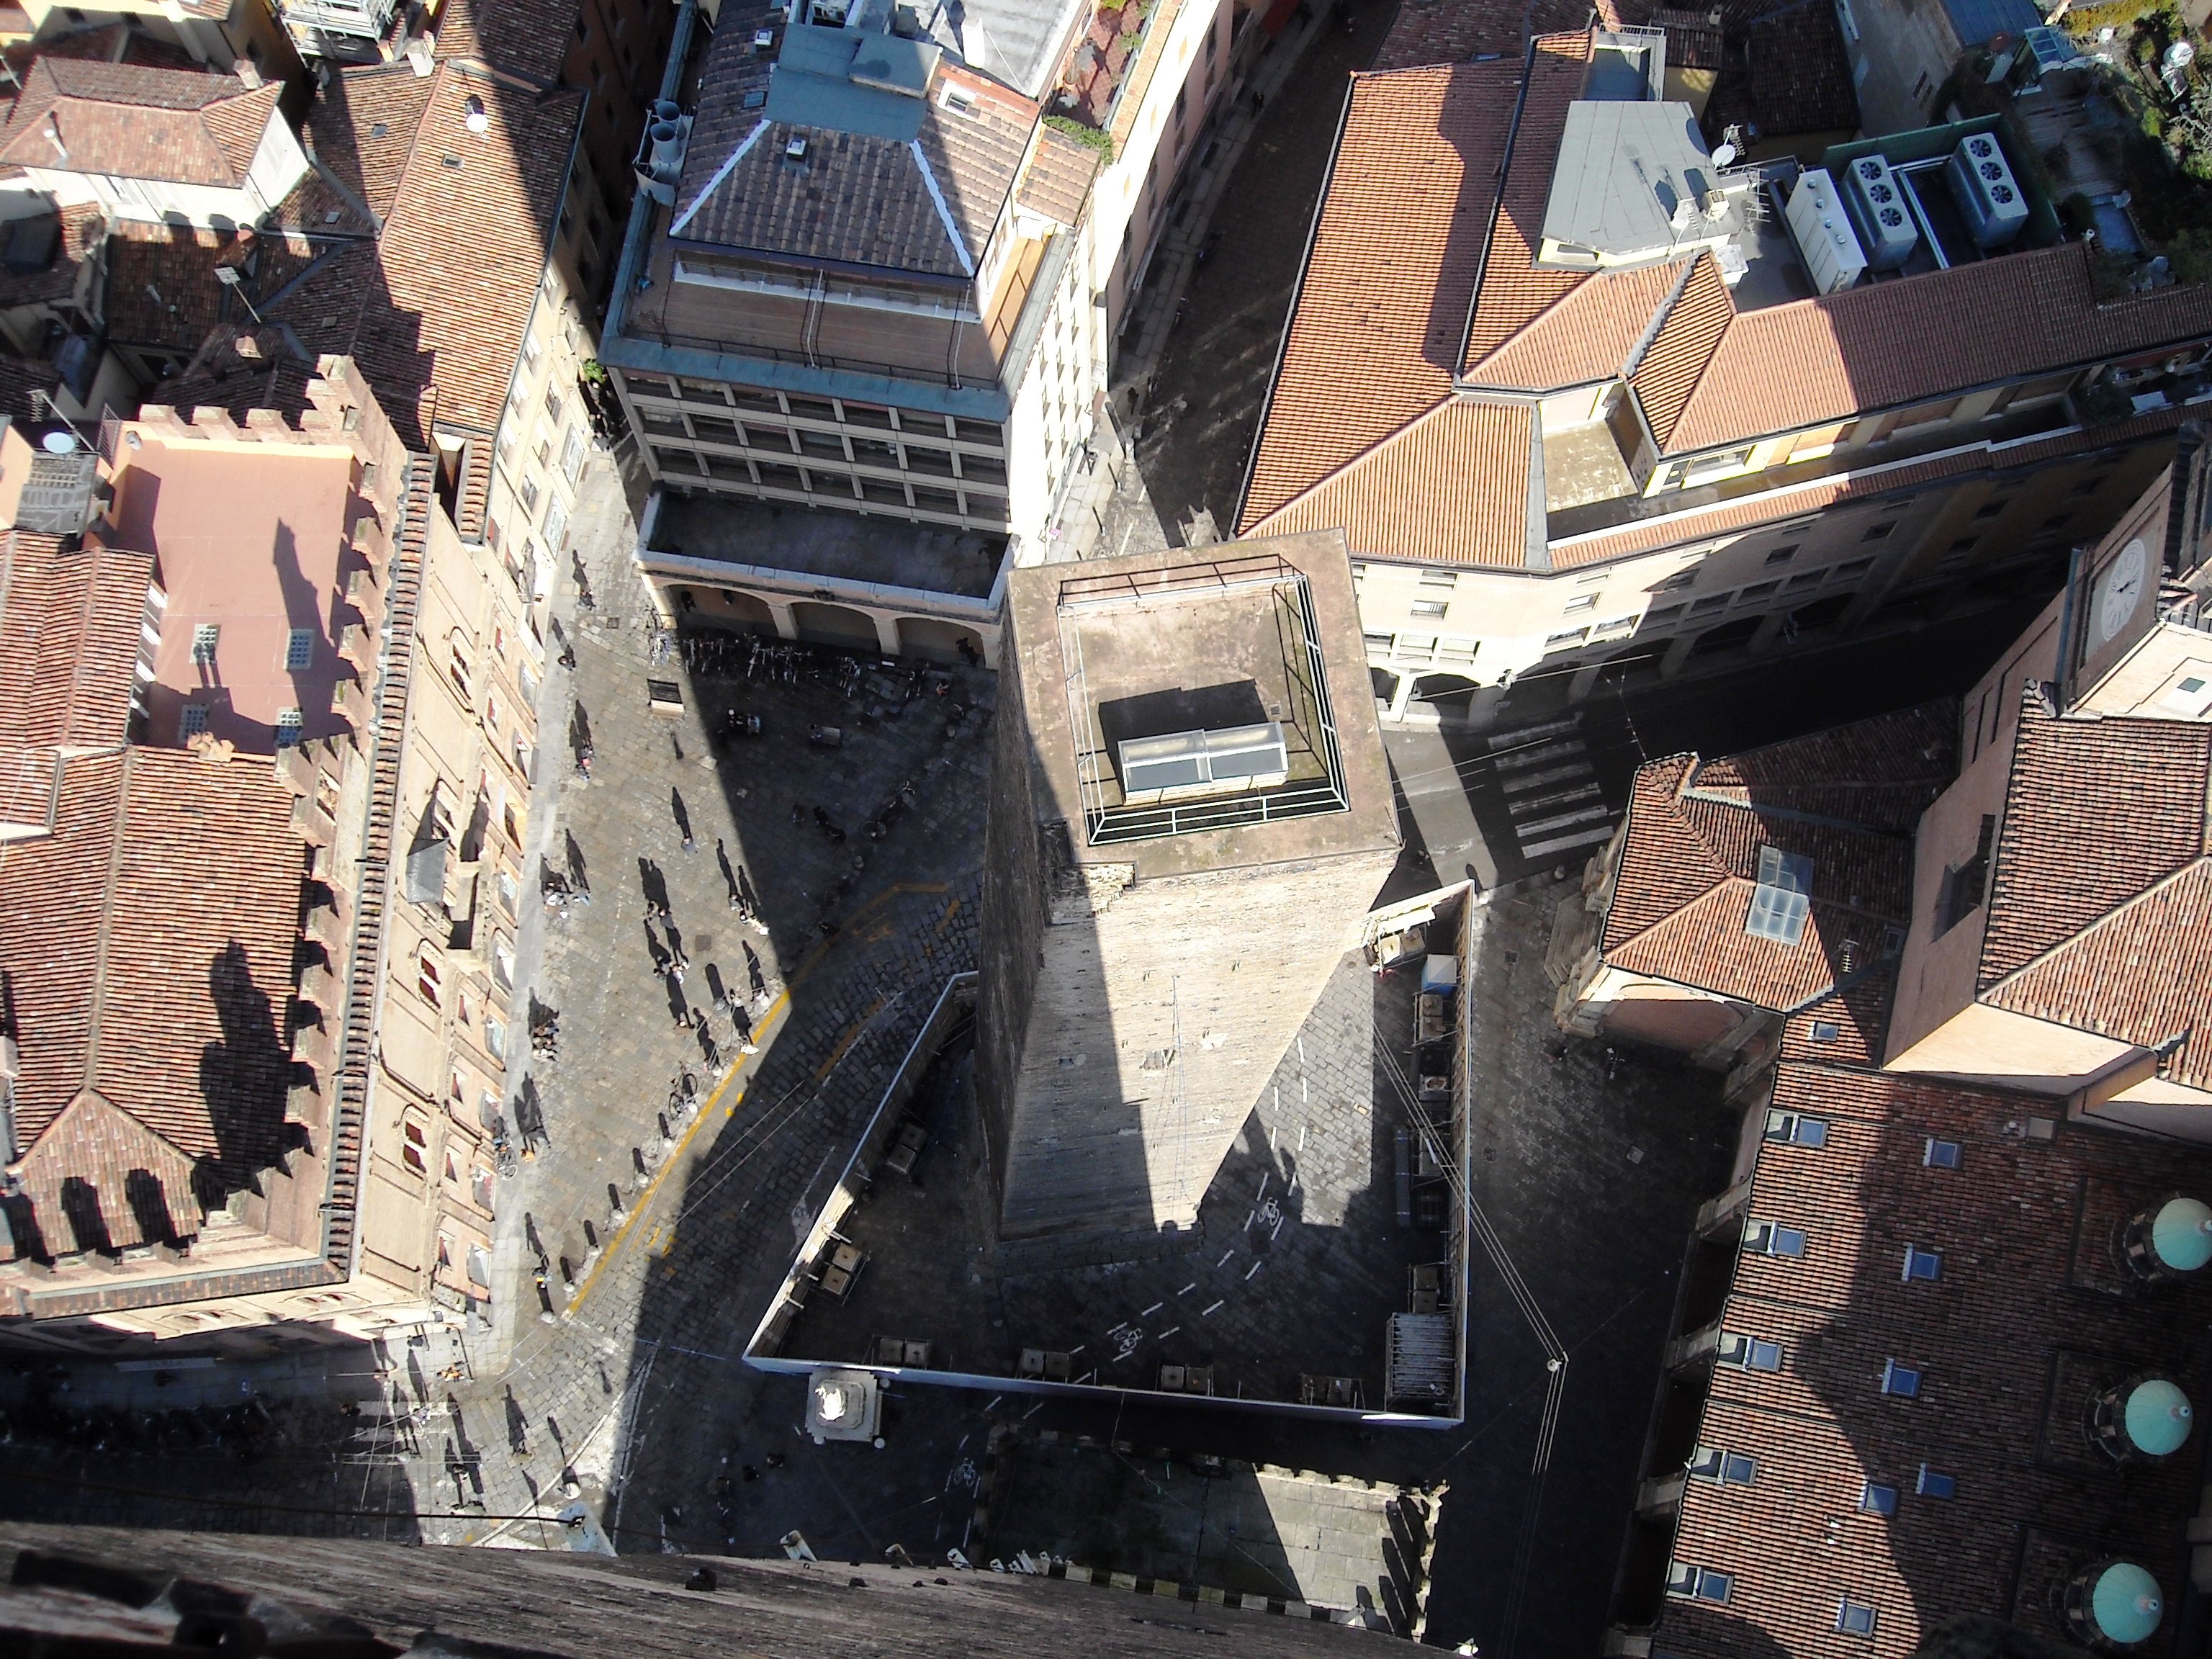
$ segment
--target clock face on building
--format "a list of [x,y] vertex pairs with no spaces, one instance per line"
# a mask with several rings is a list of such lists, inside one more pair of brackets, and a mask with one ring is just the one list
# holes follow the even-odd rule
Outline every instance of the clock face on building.
[[2143,540],[2131,539],[2104,574],[2099,595],[2098,618],[2101,642],[2111,641],[2125,627],[2142,601],[2147,574],[2147,551]]

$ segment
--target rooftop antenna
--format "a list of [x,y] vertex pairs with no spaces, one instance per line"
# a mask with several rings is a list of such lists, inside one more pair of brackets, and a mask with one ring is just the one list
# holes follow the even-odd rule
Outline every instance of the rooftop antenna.
[[224,286],[231,289],[246,307],[258,327],[266,325],[242,285],[242,277],[237,267],[230,265],[220,265],[216,268],[216,279]]

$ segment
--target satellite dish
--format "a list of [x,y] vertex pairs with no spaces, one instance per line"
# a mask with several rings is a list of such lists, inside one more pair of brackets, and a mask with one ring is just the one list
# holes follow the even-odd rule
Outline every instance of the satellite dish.
[[1732,143],[1723,143],[1712,150],[1711,158],[1715,167],[1725,168],[1732,165],[1737,158],[1738,153],[1737,147]]
[[74,435],[66,430],[58,429],[46,434],[41,440],[41,447],[49,454],[62,455],[73,453],[77,447]]

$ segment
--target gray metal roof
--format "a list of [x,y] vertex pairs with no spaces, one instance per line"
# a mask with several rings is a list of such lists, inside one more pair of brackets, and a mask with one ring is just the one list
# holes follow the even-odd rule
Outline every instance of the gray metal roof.
[[1091,12],[1090,0],[936,0],[935,5],[925,7],[928,33],[969,64],[1033,98],[1043,97],[1058,68],[1060,57],[1079,21]]
[[1577,101],[1571,105],[1547,204],[1542,234],[1545,239],[1621,255],[1671,245],[1674,238],[1671,222],[1678,204],[1717,187],[1717,173],[1706,153],[1691,107],[1682,103]]

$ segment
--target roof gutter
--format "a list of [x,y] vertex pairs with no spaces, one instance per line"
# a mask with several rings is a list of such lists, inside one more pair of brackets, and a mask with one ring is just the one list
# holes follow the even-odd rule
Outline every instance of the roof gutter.
[[1253,437],[1234,518],[1238,527],[1243,523],[1260,453],[1286,355],[1289,338],[1297,313],[1326,205],[1359,81],[1356,75],[1349,80],[1327,167],[1316,199],[1305,246],[1279,343],[1276,359],[1268,380],[1267,390]]
[[1462,390],[1462,379],[1471,345],[1473,329],[1490,257],[1503,213],[1503,187],[1510,173],[1533,76],[1536,37],[1532,34],[1525,44],[1523,71],[1507,139],[1497,173],[1497,185],[1475,270],[1466,322],[1450,376],[1454,391]]
[[[635,191],[630,216],[601,332],[603,340],[618,335],[624,321],[629,296],[634,292],[636,276],[644,260],[654,203],[642,189]],[[660,100],[677,102],[697,18],[697,0],[681,0],[659,93]]]

